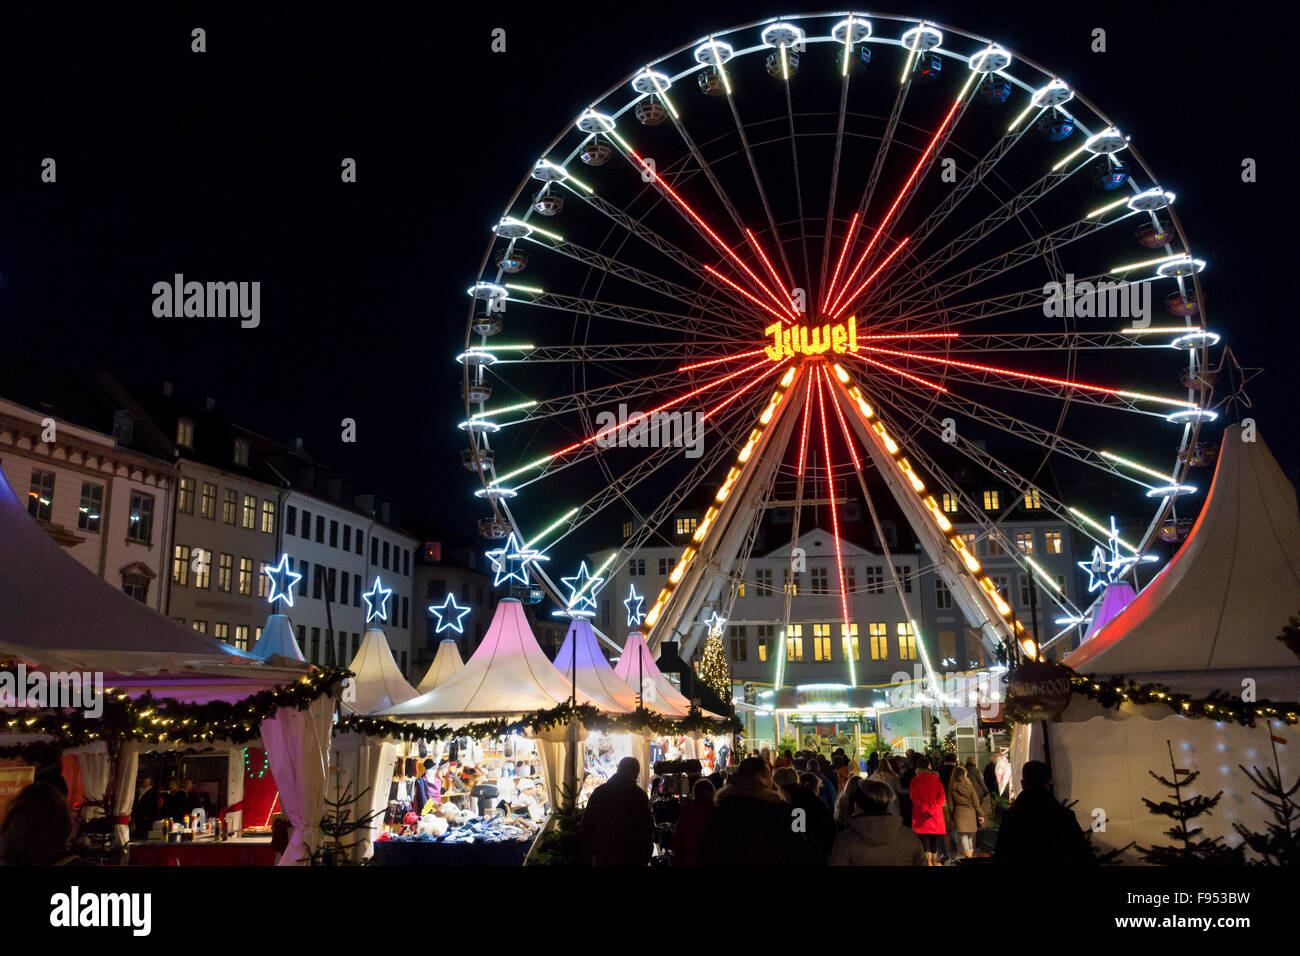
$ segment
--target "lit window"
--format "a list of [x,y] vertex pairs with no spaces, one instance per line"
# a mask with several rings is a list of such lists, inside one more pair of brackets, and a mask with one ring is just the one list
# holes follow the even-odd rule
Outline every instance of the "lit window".
[[252,594],[253,566],[253,559],[241,556],[239,565],[238,594],[247,596]]
[[842,642],[842,652],[845,659],[856,661],[860,659],[860,652],[858,632],[858,626],[855,622],[841,626]]
[[184,476],[179,480],[177,505],[178,511],[185,514],[193,514],[195,502],[196,483],[194,477]]
[[216,511],[216,497],[217,487],[214,483],[203,482],[202,491],[200,502],[200,516],[207,519],[215,519]]
[[996,490],[985,490],[983,493],[983,510],[990,511],[996,510],[1000,507],[999,502],[999,492]]
[[262,532],[270,534],[274,533],[276,529],[276,501],[273,499],[266,499],[262,501],[261,516],[261,528]]
[[623,533],[623,539],[625,540],[631,537],[633,532],[633,522],[629,521],[623,523],[622,529]]
[[799,586],[799,574],[793,574],[789,568],[783,569],[783,585],[785,593],[791,595],[797,595]]
[[174,552],[172,574],[173,583],[181,587],[188,586],[191,550],[188,545],[174,545]]
[[182,418],[177,420],[176,437],[176,444],[186,448],[193,448],[194,424],[190,419]]
[[257,497],[250,495],[243,496],[242,517],[242,528],[253,530],[256,526],[257,504]]
[[831,624],[813,624],[814,661],[831,661],[831,641],[830,634]]
[[148,544],[151,540],[154,500],[153,496],[138,492],[133,492],[130,498],[128,539]]
[[233,525],[236,523],[236,514],[238,497],[237,492],[233,489],[227,489],[224,494],[222,517],[223,523]]
[[78,529],[92,533],[99,533],[102,512],[104,485],[83,481],[78,516]]
[[50,521],[55,480],[55,472],[33,469],[28,502],[28,511],[31,516],[41,521]]
[[225,623],[215,623],[214,625],[213,636],[218,640],[227,641],[229,637],[229,625]]
[[987,540],[988,552],[989,556],[1000,556],[1007,553],[1000,539],[994,535],[990,535]]
[[680,535],[683,534],[693,534],[697,527],[697,518],[693,517],[678,517],[676,520],[676,533]]
[[249,444],[247,439],[239,438],[234,441],[233,460],[236,465],[247,467],[249,460]]
[[201,548],[195,548],[191,560],[191,566],[194,572],[194,587],[205,590],[209,588],[210,578],[210,569],[211,553]]
[[886,622],[870,622],[868,626],[871,654],[872,660],[888,660],[887,627]]
[[218,579],[217,585],[219,591],[230,594],[232,582],[233,560],[233,555],[224,553],[219,556]]
[[786,658],[790,661],[803,661],[802,625],[791,625],[788,630],[786,640]]
[[941,631],[938,636],[939,638],[939,649],[941,660],[956,660],[956,655],[955,632],[949,631]]
[[237,625],[235,628],[235,639],[234,643],[237,648],[246,651],[250,649],[249,640],[249,629],[248,625]]
[[1034,552],[1034,543],[1032,531],[1017,531],[1014,535],[1016,545],[1023,554],[1031,556]]
[[1063,554],[1063,544],[1062,533],[1058,531],[1049,531],[1044,533],[1046,554]]
[[958,510],[958,505],[956,497],[950,493],[943,493],[942,498],[942,510],[948,513],[956,513]]
[[906,660],[917,660],[916,639],[912,625],[906,622],[898,622],[897,627],[897,632],[900,658]]
[[207,633],[207,622],[203,620],[193,620],[192,625],[194,630],[200,633]]
[[1031,510],[1042,509],[1041,493],[1036,487],[1027,491],[1024,495],[1024,508]]

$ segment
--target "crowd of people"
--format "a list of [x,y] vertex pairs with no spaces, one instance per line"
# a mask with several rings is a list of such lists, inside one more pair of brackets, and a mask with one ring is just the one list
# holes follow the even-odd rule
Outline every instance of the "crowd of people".
[[132,833],[142,839],[147,837],[155,821],[170,819],[178,822],[194,813],[197,808],[202,808],[205,818],[212,818],[216,812],[211,797],[205,790],[198,788],[193,780],[172,777],[164,787],[155,787],[152,777],[142,776],[137,783],[137,794],[131,818]]
[[[1053,796],[1048,765],[1036,760],[1023,765],[1019,794],[1008,806],[1002,795],[1008,781],[995,756],[982,770],[973,756],[960,763],[954,754],[937,758],[911,751],[904,755],[871,755],[864,772],[841,749],[831,754],[787,750],[773,761],[769,752],[759,751],[733,765],[695,780],[677,812],[670,845],[672,865],[779,866],[936,866],[978,859],[1019,866],[1082,865],[1092,861],[1088,843],[1072,811]],[[579,827],[582,844],[594,865],[648,865],[654,855],[658,821],[649,796],[637,783],[640,767],[635,758],[625,758],[609,781],[593,791]]]

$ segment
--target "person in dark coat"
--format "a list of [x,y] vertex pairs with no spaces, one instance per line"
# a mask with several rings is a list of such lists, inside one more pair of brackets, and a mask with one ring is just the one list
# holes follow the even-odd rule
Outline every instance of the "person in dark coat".
[[20,790],[10,803],[0,824],[0,866],[47,866],[56,864],[68,857],[68,846],[72,831],[72,822],[64,795],[55,785],[38,780]]
[[163,818],[164,800],[162,793],[154,787],[151,777],[143,777],[141,781],[141,788],[135,802],[132,817],[134,830],[142,838],[147,837],[155,821]]
[[646,866],[652,856],[655,825],[647,794],[638,783],[640,767],[637,758],[627,757],[621,760],[614,775],[591,793],[581,820],[579,834],[582,845],[596,866]]
[[891,786],[879,780],[867,778],[857,789],[853,798],[855,812],[849,818],[849,826],[836,837],[830,856],[830,866],[926,866],[927,859],[919,836],[907,827],[891,810],[895,795]]
[[63,774],[61,752],[47,741],[39,741],[26,745],[22,754],[23,761],[34,768],[33,782],[42,782],[50,784],[60,791],[65,798],[69,795],[69,788]]
[[701,864],[717,866],[804,866],[816,864],[816,854],[803,833],[796,832],[792,807],[781,791],[774,786],[770,770],[762,759],[750,757],[742,761],[728,783],[717,795],[715,811],[707,823],[701,849]]
[[686,802],[677,821],[672,843],[673,866],[699,866],[701,844],[708,821],[714,811],[717,788],[711,778],[703,778],[695,782],[690,800]]
[[1087,841],[1072,810],[1061,805],[1050,789],[1050,769],[1041,761],[1028,761],[1022,768],[1021,791],[1012,804],[1003,814],[993,858],[994,863],[1026,868],[1049,866],[1076,866],[1088,864],[1091,859]]
[[773,772],[773,779],[793,808],[803,810],[805,815],[803,823],[807,841],[817,855],[819,863],[826,864],[837,830],[833,815],[826,808],[819,794],[821,783],[819,776],[807,771],[798,776],[792,768],[780,768]]
[[996,755],[993,755],[984,767],[982,775],[985,786],[992,800],[996,801],[1000,794],[1000,790],[996,776]]

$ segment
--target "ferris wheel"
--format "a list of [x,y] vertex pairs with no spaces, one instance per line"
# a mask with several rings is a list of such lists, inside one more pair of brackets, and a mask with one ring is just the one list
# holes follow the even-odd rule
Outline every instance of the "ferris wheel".
[[[969,499],[945,470],[954,458],[995,476],[1024,501],[1113,550],[1121,568],[1134,567],[1157,539],[1184,536],[1199,507],[1194,469],[1213,458],[1199,431],[1215,418],[1210,352],[1220,338],[1205,326],[1198,259],[1175,213],[1175,196],[1143,162],[1132,137],[1059,76],[987,38],[913,18],[842,12],[753,22],[696,39],[635,70],[571,117],[531,165],[494,224],[470,299],[463,349],[464,465],[480,477],[481,533],[503,539],[561,607],[576,599],[541,558],[569,538],[592,550],[623,539],[592,581],[649,545],[681,505],[717,487],[644,622],[652,640],[682,639],[685,654],[702,634],[704,610],[730,607],[754,543],[758,518],[779,480],[796,486],[795,536],[803,502],[838,480],[860,492],[878,529],[881,486],[907,518],[972,627],[1022,658],[1041,653],[949,517],[959,509],[1002,545],[1060,608],[1068,629],[1085,619],[1049,575],[1000,528],[1000,511]],[[1151,515],[1140,534],[1121,539],[1105,519],[1117,504]],[[847,621],[847,594],[841,562],[838,591]]]

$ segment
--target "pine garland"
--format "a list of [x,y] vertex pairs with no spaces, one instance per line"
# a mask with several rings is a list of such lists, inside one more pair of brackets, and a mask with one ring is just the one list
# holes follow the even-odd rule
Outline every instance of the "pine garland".
[[1174,691],[1165,685],[1153,682],[1138,684],[1121,676],[1102,680],[1071,671],[1072,693],[1097,701],[1105,708],[1116,708],[1126,703],[1139,704],[1162,704],[1180,716],[1233,722],[1253,728],[1259,720],[1277,720],[1293,725],[1300,721],[1300,704],[1293,702],[1263,700],[1252,702],[1242,701],[1240,697],[1216,690],[1201,699]]

